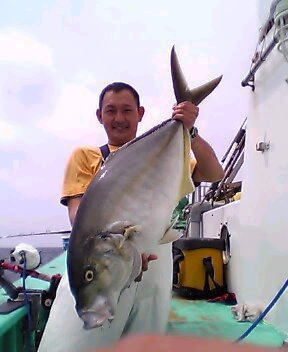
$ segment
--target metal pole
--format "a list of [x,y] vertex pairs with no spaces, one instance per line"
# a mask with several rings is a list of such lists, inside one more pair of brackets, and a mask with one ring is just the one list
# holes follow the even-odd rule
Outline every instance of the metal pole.
[[261,55],[259,59],[255,64],[250,70],[249,74],[247,76],[241,83],[241,84],[243,87],[250,86],[254,92],[255,88],[254,81],[254,76],[256,72],[265,60],[269,54],[273,49],[278,42],[280,40],[274,36],[273,39],[264,52],[263,55]]

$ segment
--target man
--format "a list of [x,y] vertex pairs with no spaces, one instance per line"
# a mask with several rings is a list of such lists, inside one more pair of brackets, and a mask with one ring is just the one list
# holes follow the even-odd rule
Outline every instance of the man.
[[[142,253],[142,270],[147,271],[149,261],[156,260],[149,265],[149,270],[143,276],[138,278],[139,283],[136,283],[122,293],[119,300],[115,317],[111,325],[107,324],[102,328],[87,331],[83,330],[81,321],[74,308],[74,301],[69,289],[67,274],[61,281],[40,346],[39,351],[75,351],[99,347],[116,340],[123,335],[140,332],[164,332],[168,317],[172,274],[171,245],[163,245],[155,255],[151,253]],[[125,143],[136,137],[138,123],[142,120],[145,110],[140,104],[139,95],[132,86],[119,82],[110,84],[100,93],[99,108],[96,113],[99,121],[104,127],[108,138],[108,144],[110,151],[115,151]],[[61,203],[68,206],[68,211],[71,224],[73,224],[81,198],[92,179],[101,167],[102,161],[102,156],[99,148],[78,148],[72,155],[68,163],[64,180],[63,195],[61,199]],[[191,139],[191,147],[196,159],[191,162],[191,171],[194,182],[209,181],[217,181],[223,177],[223,170],[217,159],[213,150],[200,136],[194,133]],[[189,102],[183,102],[173,107],[172,117],[183,122],[188,130],[195,132],[194,126],[199,110],[196,106]]]

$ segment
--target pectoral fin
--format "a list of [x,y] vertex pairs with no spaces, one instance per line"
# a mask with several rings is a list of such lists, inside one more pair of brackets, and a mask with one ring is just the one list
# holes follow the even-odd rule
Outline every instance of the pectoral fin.
[[131,274],[124,288],[129,288],[130,286],[140,274],[142,270],[142,261],[141,256],[137,250],[135,250],[134,255],[133,265]]
[[176,223],[178,219],[178,216],[169,227],[166,231],[163,236],[158,243],[161,245],[161,244],[165,244],[173,242],[181,237],[182,235],[180,232],[174,229],[173,228],[173,227]]
[[116,234],[123,233],[124,230],[129,227],[133,226],[133,225],[130,221],[126,221],[125,220],[121,221],[117,221],[111,224],[107,227],[107,231],[111,233]]
[[139,225],[132,225],[131,222],[127,221],[118,221],[111,224],[107,227],[107,231],[113,234],[117,234],[122,235],[119,242],[119,236],[118,238],[118,247],[120,250],[126,240],[131,239],[136,235],[138,235],[141,231],[141,226]]

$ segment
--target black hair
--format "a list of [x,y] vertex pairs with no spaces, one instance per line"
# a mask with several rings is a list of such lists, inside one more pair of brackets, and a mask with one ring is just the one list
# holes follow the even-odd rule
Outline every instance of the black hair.
[[131,86],[129,84],[121,82],[115,82],[108,85],[104,88],[100,94],[99,99],[99,109],[101,110],[104,97],[104,96],[108,91],[112,91],[117,93],[125,89],[130,91],[133,95],[136,101],[137,106],[139,109],[140,105],[140,100],[138,92]]

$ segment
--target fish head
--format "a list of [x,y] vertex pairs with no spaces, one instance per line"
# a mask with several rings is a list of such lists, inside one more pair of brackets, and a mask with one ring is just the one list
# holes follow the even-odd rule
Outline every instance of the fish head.
[[89,236],[83,245],[83,254],[79,257],[79,247],[77,256],[72,253],[67,257],[68,263],[68,273],[70,288],[76,302],[75,306],[78,316],[83,320],[85,329],[89,329],[102,326],[107,320],[112,321],[121,292],[133,282],[141,270],[141,257],[130,241],[124,239],[122,234],[101,233],[94,236]]

